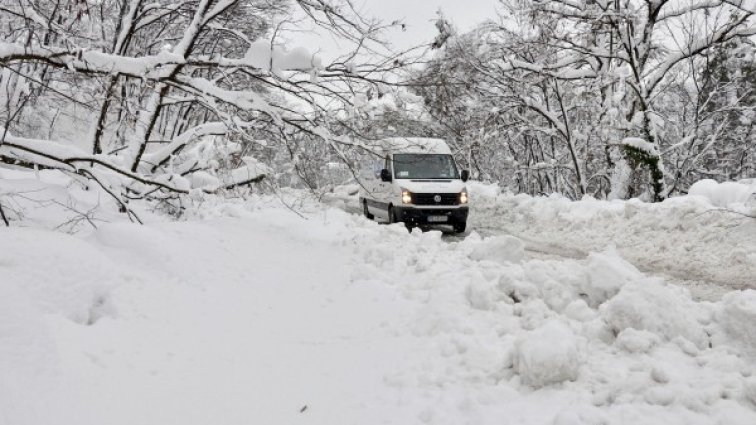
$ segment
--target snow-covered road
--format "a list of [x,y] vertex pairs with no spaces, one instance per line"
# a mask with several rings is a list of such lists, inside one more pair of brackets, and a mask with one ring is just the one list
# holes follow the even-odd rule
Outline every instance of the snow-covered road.
[[[484,237],[490,237],[504,235],[516,237],[522,240],[526,257],[530,259],[553,260],[584,260],[588,258],[590,253],[563,241],[546,241],[529,238],[525,232],[511,232],[504,226],[489,226],[472,224],[471,230],[459,236],[452,233],[445,233],[442,239],[448,242],[460,241],[474,232]],[[753,284],[735,284],[725,280],[715,281],[716,275],[709,280],[690,278],[685,271],[680,269],[668,270],[661,268],[657,268],[642,259],[638,259],[631,264],[641,271],[648,274],[664,278],[668,282],[688,289],[695,300],[715,301],[720,299],[726,294],[734,289],[744,289],[749,288],[756,289],[756,277]],[[470,222],[474,223],[479,221],[473,218]]]
[[307,204],[296,213],[269,199],[206,203],[183,222],[154,222],[148,225],[107,224],[85,237],[23,228],[2,229],[0,257],[0,425],[72,424],[324,424],[347,423],[372,424],[706,424],[751,425],[756,422],[756,291],[733,292],[714,302],[696,302],[686,290],[640,272],[612,250],[575,258],[526,250],[527,243],[509,236],[472,233],[460,239],[433,232],[408,234],[402,225],[380,225],[341,210]]
[[[563,198],[535,198],[524,195],[501,195],[496,187],[471,184],[473,200],[468,231],[464,234],[444,233],[443,241],[458,242],[473,234],[485,237],[509,235],[522,240],[527,257],[533,259],[564,259],[585,260],[590,253],[613,248],[627,261],[643,272],[662,277],[669,282],[685,287],[699,300],[717,300],[733,289],[756,289],[756,219],[714,209],[701,200],[687,197],[672,199],[660,205],[618,201],[610,202],[588,199],[581,202],[571,202]],[[360,215],[361,211],[355,195],[356,187],[349,186],[334,194],[324,197],[327,202],[352,214]]]

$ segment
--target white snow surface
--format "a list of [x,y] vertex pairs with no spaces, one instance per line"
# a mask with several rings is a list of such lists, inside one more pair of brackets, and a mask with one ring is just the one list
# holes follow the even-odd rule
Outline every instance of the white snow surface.
[[[736,182],[718,184],[712,181],[703,181],[693,185],[690,195],[670,198],[660,203],[644,203],[637,199],[604,201],[587,196],[577,202],[558,195],[535,197],[523,194],[514,195],[477,182],[467,182],[472,210],[469,227],[485,234],[507,234],[523,239],[527,250],[579,258],[613,249],[623,258],[645,271],[670,277],[716,284],[725,289],[756,289],[756,197],[752,194],[756,188],[752,183]],[[614,283],[608,282],[605,290],[611,292],[617,289]],[[597,294],[589,294],[589,300]]]
[[659,152],[656,145],[645,140],[637,137],[627,137],[622,140],[621,144],[627,146],[633,147],[637,149],[647,153],[653,156],[659,156]]
[[[206,197],[199,208],[190,206],[183,222],[147,220],[150,224],[109,223],[76,235],[30,228],[0,228],[0,425],[73,424],[344,424],[706,424],[751,425],[756,423],[756,292],[735,290],[717,302],[695,302],[688,291],[641,272],[620,257],[621,247],[596,252],[586,259],[534,259],[522,256],[522,242],[512,237],[482,237],[475,233],[450,244],[438,231],[409,233],[400,225],[380,225],[341,210],[301,201],[295,214],[277,199],[259,196],[245,202]],[[597,201],[583,200],[576,209],[557,198],[545,200],[499,195],[489,188],[491,207],[514,206],[507,214],[540,214],[565,226],[593,217],[593,227],[622,214],[629,221],[649,213],[633,202],[591,208]],[[660,221],[679,217],[675,204],[654,211]],[[530,202],[539,202],[543,209],[525,209]]]

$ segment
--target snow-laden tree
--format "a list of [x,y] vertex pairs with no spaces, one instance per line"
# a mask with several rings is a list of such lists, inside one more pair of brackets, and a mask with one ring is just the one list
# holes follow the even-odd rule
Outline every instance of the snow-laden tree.
[[425,99],[430,112],[449,133],[449,138],[456,140],[463,157],[481,177],[501,181],[514,176],[517,190],[535,193],[562,192],[574,197],[587,193],[590,181],[594,192],[601,182],[594,184],[592,176],[585,177],[588,156],[584,155],[586,143],[594,143],[593,139],[586,139],[581,131],[590,126],[591,110],[599,105],[586,85],[567,80],[561,81],[537,70],[511,66],[537,60],[543,63],[558,60],[558,50],[531,41],[529,34],[486,23],[475,31],[448,41],[445,52],[432,61],[417,79],[417,90]]
[[[487,23],[472,32],[446,39],[444,48],[418,78],[419,90],[434,117],[448,129],[449,136],[467,147],[489,151],[482,158],[496,158],[482,170],[488,178],[515,177],[517,189],[533,193],[557,191],[576,198],[586,194],[623,198],[644,195],[651,200],[660,201],[676,190],[685,190],[694,173],[700,176],[701,162],[706,155],[716,155],[714,162],[721,166],[739,153],[743,163],[729,178],[749,177],[748,153],[753,100],[746,94],[751,92],[751,79],[740,76],[715,85],[713,98],[709,94],[714,63],[706,61],[731,43],[743,43],[756,32],[751,3],[737,1],[593,0],[548,1],[525,0],[501,2],[501,20]],[[746,70],[753,59],[747,55],[737,63],[738,70]],[[698,136],[690,138],[691,119],[699,119]],[[730,123],[738,122],[741,129],[734,131],[721,118]],[[725,108],[714,106],[724,96],[728,100]],[[726,134],[742,134],[736,140],[718,136]],[[725,67],[733,70],[733,59]]]
[[[581,1],[559,2],[533,1],[534,13],[554,17],[557,27],[566,29],[556,34],[552,43],[565,50],[565,62],[555,73],[579,69],[585,72],[584,78],[600,79],[614,87],[623,85],[624,94],[619,105],[616,128],[625,133],[620,143],[624,156],[634,169],[644,168],[648,170],[653,199],[658,201],[669,195],[667,183],[671,176],[665,174],[663,153],[666,147],[680,143],[680,138],[670,139],[665,131],[668,118],[661,113],[658,102],[670,83],[676,81],[687,60],[694,58],[721,44],[753,35],[756,31],[753,21],[754,10],[748,2],[716,1],[625,0],[621,1]],[[614,188],[622,192],[627,192],[627,188]]]
[[[318,143],[338,157],[342,146],[352,142],[333,131],[340,123],[338,110],[350,108],[355,94],[382,85],[385,74],[402,65],[399,60],[376,53],[376,35],[383,27],[358,15],[347,0],[22,0],[0,4],[0,161],[28,166],[54,168],[96,182],[119,202],[125,212],[131,199],[169,197],[194,191],[212,192],[263,180],[271,169],[259,160],[276,145],[290,149],[294,139]],[[301,24],[289,19],[295,10],[355,47],[332,63],[325,63],[307,47],[286,46],[284,32]],[[309,154],[318,155],[323,149],[309,147]]]

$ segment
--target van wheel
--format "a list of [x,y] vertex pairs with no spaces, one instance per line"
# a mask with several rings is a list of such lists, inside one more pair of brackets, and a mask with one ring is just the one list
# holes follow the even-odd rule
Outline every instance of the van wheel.
[[363,201],[363,213],[366,218],[373,221],[374,217],[373,215],[369,213],[367,201]]
[[394,208],[393,206],[389,206],[388,211],[388,223],[390,224],[397,223],[396,215],[395,214]]
[[464,233],[466,229],[466,222],[464,222],[460,223],[454,224],[453,228],[455,233]]

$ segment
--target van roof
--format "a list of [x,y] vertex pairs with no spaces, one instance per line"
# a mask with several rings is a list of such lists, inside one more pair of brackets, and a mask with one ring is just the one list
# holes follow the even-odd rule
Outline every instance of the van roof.
[[451,150],[443,139],[433,138],[407,137],[394,137],[380,140],[378,144],[381,150],[387,153],[418,153],[441,154],[451,154]]

